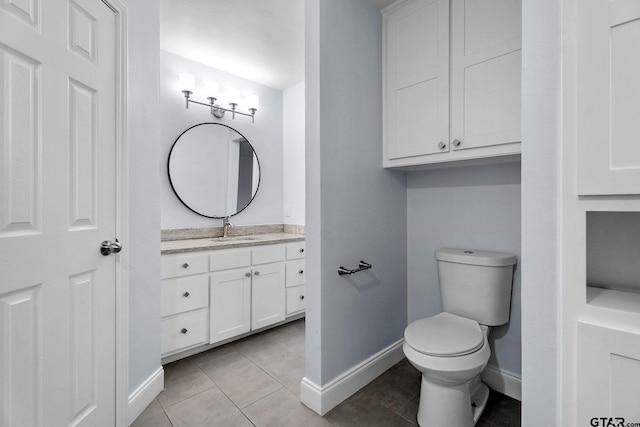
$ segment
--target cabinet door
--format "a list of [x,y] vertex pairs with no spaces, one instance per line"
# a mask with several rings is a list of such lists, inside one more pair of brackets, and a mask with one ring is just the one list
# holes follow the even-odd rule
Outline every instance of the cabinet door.
[[640,194],[640,54],[640,3],[636,0],[580,0],[577,4],[578,9],[577,36],[577,89],[578,193],[584,195]]
[[449,95],[449,0],[414,0],[405,3],[384,15],[385,32],[384,58],[385,66],[384,89],[385,121],[385,159],[390,160],[449,151],[448,139]]
[[461,150],[512,143],[517,144],[521,139],[521,0],[515,0],[452,0],[451,19],[451,136],[452,150]]
[[255,330],[285,320],[285,267],[284,263],[273,263],[253,267],[252,290],[251,329]]
[[250,331],[251,311],[251,271],[247,268],[211,274],[210,309],[210,343],[221,341]]

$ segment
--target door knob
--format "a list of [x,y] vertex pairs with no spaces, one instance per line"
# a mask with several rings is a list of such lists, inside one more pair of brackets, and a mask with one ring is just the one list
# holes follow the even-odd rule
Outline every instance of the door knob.
[[116,238],[115,242],[111,242],[110,240],[106,240],[101,243],[100,247],[100,251],[103,256],[107,256],[111,254],[112,253],[118,253],[122,250],[122,246],[118,241]]

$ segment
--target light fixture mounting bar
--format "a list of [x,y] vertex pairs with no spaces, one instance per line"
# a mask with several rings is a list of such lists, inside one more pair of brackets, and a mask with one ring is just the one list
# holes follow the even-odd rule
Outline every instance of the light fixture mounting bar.
[[252,118],[252,123],[256,122],[255,121],[255,114],[257,109],[252,108],[248,110],[252,113],[250,114],[238,111],[234,107],[238,104],[231,104],[232,108],[228,109],[215,104],[215,98],[208,98],[214,100],[209,103],[205,103],[197,101],[190,99],[190,93],[186,94],[184,90],[183,93],[185,94],[186,102],[186,108],[188,109],[189,103],[192,103],[208,107],[211,109],[211,114],[218,118],[222,118],[225,112],[232,112],[232,119],[235,119],[235,114],[238,114]]

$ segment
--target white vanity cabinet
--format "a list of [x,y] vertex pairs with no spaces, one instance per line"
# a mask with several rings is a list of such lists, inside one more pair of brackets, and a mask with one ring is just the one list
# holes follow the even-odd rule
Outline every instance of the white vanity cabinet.
[[178,254],[163,256],[161,260],[161,352],[163,356],[171,354],[206,343],[208,339],[209,293],[208,257],[204,254]]
[[488,2],[479,2],[475,0],[398,0],[383,11],[384,91],[384,167],[406,167],[448,162],[520,154],[521,53],[521,0],[499,0]]
[[284,321],[288,318],[297,319],[304,314],[305,263],[305,241],[295,241],[290,243],[280,243],[162,255],[161,270],[162,357],[172,360],[212,347],[217,344]]
[[[304,306],[298,305],[295,311],[289,311],[288,298],[288,265],[289,259],[296,263],[297,272],[304,268],[304,242],[259,246],[247,248],[211,251],[209,255],[211,272],[210,313],[210,344],[225,340],[284,321],[287,316],[303,312]],[[296,283],[299,287],[304,283],[297,279]],[[303,293],[303,288],[298,290]]]
[[287,245],[286,250],[286,273],[285,277],[286,289],[286,315],[289,316],[304,311],[305,307],[305,285],[306,281],[305,268],[305,242],[298,242]]
[[214,251],[210,253],[211,279],[210,302],[210,332],[209,343],[215,343],[251,331],[251,284],[252,280],[251,261],[251,248]]

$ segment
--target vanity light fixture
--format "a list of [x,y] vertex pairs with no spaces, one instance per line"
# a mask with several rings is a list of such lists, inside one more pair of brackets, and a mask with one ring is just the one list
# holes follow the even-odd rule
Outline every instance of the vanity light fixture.
[[[214,81],[209,81],[205,82],[205,95],[209,103],[203,103],[190,99],[194,91],[195,83],[195,78],[192,74],[180,73],[179,80],[180,89],[186,100],[186,108],[189,109],[189,103],[192,103],[209,107],[212,115],[218,118],[222,118],[226,112],[231,112],[233,120],[237,113],[252,118],[253,124],[255,115],[259,108],[259,98],[256,94],[245,93],[243,98],[240,97],[240,91],[234,88],[226,88],[226,92],[221,95],[219,83]],[[225,108],[215,102],[223,98],[230,108]],[[250,114],[236,110],[241,105],[246,107]]]

